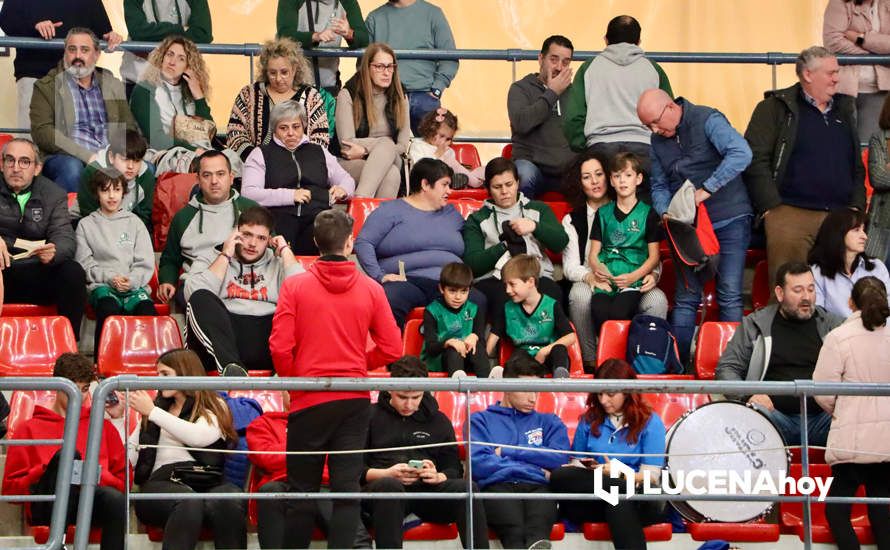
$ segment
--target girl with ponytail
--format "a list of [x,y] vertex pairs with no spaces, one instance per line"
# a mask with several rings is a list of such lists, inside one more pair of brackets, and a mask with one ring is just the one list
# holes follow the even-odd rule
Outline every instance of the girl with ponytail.
[[[834,480],[828,496],[853,496],[860,485],[864,484],[867,496],[890,497],[890,397],[866,396],[838,396],[823,395],[814,397],[820,406],[833,416],[827,442],[826,460],[831,466]],[[890,338],[887,322],[890,312],[885,284],[876,277],[865,276],[853,285],[849,306],[853,312],[847,321],[825,337],[812,379],[817,382],[890,383]],[[826,504],[826,517],[839,549],[860,548],[850,518],[851,504]],[[890,509],[885,505],[868,505],[868,515],[878,548],[890,548]]]

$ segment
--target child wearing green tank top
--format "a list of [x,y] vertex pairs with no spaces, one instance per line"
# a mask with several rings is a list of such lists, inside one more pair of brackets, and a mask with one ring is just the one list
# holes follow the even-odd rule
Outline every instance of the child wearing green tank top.
[[[568,318],[556,300],[540,292],[537,287],[537,279],[540,272],[540,263],[535,257],[525,254],[519,254],[511,258],[503,267],[501,273],[509,300],[492,321],[492,328],[487,344],[488,353],[492,354],[500,338],[507,338],[515,347],[513,354],[526,353],[551,371],[554,378],[569,377],[570,361],[567,349],[575,343],[576,337]],[[492,371],[493,375],[503,369],[496,367]]]
[[596,212],[590,234],[591,244],[588,262],[594,274],[594,294],[591,300],[594,334],[599,334],[600,327],[607,320],[630,320],[637,311],[642,291],[650,290],[643,283],[644,277],[657,267],[659,260],[660,221],[653,208],[637,199],[636,191],[643,178],[640,160],[634,153],[623,152],[614,157],[611,170],[611,182],[617,197],[615,201],[600,207]]
[[471,269],[465,264],[455,262],[444,265],[440,274],[439,290],[442,295],[425,307],[422,329],[424,338],[420,356],[430,372],[446,372],[453,377],[464,377],[469,370],[478,377],[489,377],[491,367],[483,345],[478,345],[485,331],[485,313],[476,304],[468,300],[469,292],[473,277]]

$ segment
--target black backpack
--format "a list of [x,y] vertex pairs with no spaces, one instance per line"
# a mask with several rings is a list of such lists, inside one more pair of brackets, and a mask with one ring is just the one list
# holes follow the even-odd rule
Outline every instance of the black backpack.
[[628,333],[626,359],[631,364],[638,374],[681,374],[685,371],[679,358],[676,338],[671,331],[671,327],[667,321],[659,317],[644,315],[637,315],[631,320]]

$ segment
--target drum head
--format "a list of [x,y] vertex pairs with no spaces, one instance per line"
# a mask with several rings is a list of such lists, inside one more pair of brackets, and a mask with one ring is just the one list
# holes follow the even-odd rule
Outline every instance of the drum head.
[[[706,404],[689,413],[675,423],[667,435],[666,462],[672,481],[676,484],[681,473],[695,470],[748,473],[754,481],[764,471],[769,472],[777,488],[788,470],[789,459],[782,436],[766,416],[754,409],[735,402],[723,401]],[[687,520],[696,521],[746,522],[756,519],[769,510],[773,504],[761,501],[690,501],[671,503]],[[706,487],[706,481],[701,478],[696,487]],[[689,494],[684,487],[682,494]]]

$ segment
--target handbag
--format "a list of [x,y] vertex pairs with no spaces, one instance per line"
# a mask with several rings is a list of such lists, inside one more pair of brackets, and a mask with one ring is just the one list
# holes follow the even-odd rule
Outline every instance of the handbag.
[[201,146],[205,148],[210,148],[210,142],[216,134],[217,129],[214,121],[203,119],[197,116],[176,114],[174,117],[172,127],[173,139],[181,141],[193,145]]
[[196,492],[203,493],[219,485],[223,482],[223,472],[221,468],[194,463],[187,463],[180,465],[175,465],[170,474],[169,480],[172,482],[186,485]]

